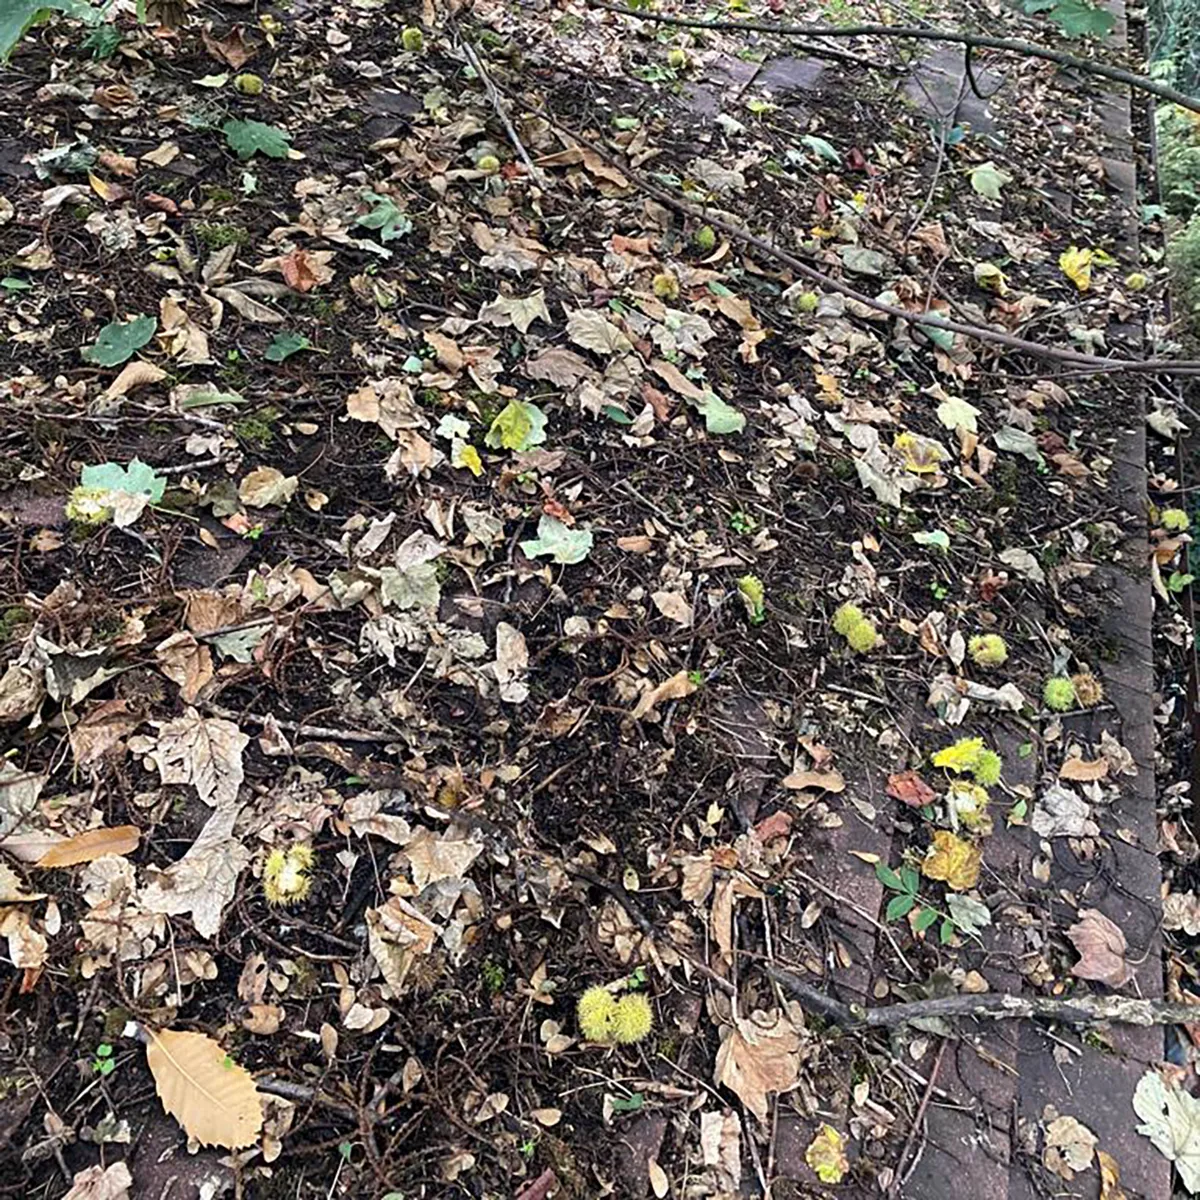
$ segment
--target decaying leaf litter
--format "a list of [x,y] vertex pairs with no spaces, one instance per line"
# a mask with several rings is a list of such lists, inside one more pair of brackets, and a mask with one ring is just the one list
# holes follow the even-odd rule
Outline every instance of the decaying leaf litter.
[[[779,982],[789,973],[845,1006],[987,990],[1000,928],[1017,938],[1004,967],[1031,995],[1127,989],[1150,943],[1099,909],[1095,881],[1050,887],[1052,864],[1069,855],[1104,872],[1112,843],[1140,840],[1121,820],[1120,789],[1148,767],[1104,721],[1112,574],[1151,568],[1165,637],[1177,639],[1188,517],[1168,468],[1154,476],[1149,534],[1113,503],[1118,457],[1141,386],[918,324],[925,312],[1083,355],[1169,356],[1153,254],[1136,254],[1104,163],[1097,89],[1063,81],[1047,63],[987,54],[1003,137],[925,111],[905,90],[911,49],[862,40],[862,64],[796,59],[769,37],[659,28],[578,5],[532,14],[483,3],[458,12],[366,4],[250,10],[230,3],[144,29],[118,6],[107,53],[69,23],[35,29],[4,73],[0,190],[6,333],[5,589],[0,844],[8,981],[3,1036],[15,1067],[0,1096],[23,1190],[150,1194],[150,1144],[199,1142],[220,1186],[350,1194],[732,1194],[742,1179],[786,1189],[895,1187],[918,1140],[938,1026],[900,1030],[889,1042],[837,1029]],[[1039,1121],[1030,1169],[1063,1184],[1120,1177],[1084,1106]],[[1187,1076],[1147,1070],[1127,1117],[1194,1184]],[[1165,836],[1181,881],[1165,902],[1167,929],[1197,935],[1189,826],[1171,818]],[[740,226],[912,321],[898,321],[730,235]],[[1147,398],[1154,437],[1180,430],[1168,385]],[[1006,30],[1052,42],[1045,22],[992,15]],[[795,1116],[802,1152],[786,1163],[777,1131]],[[1016,870],[997,866],[1002,838],[1025,846]]]

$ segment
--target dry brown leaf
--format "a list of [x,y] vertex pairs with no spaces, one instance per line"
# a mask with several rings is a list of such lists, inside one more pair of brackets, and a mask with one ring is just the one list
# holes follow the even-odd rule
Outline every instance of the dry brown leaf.
[[124,396],[135,389],[159,382],[167,376],[167,372],[155,365],[141,360],[135,360],[126,364],[106,390],[105,396],[110,399]]
[[155,647],[154,653],[163,674],[179,686],[181,698],[187,703],[194,702],[201,689],[213,678],[214,671],[212,654],[208,646],[201,643],[189,632],[181,631],[172,635]]
[[669,1180],[665,1172],[654,1157],[647,1160],[647,1172],[652,1191],[657,1200],[663,1200],[668,1195],[670,1188]]
[[161,724],[157,743],[149,755],[165,784],[192,784],[203,801],[213,807],[235,803],[244,774],[242,756],[249,739],[233,722],[219,718],[204,718],[193,708],[189,708],[183,717]]
[[1043,1165],[1069,1183],[1076,1173],[1086,1170],[1091,1164],[1098,1139],[1094,1133],[1072,1116],[1062,1115],[1047,1124],[1043,1157]]
[[107,1168],[97,1165],[83,1169],[74,1175],[71,1188],[62,1200],[128,1200],[129,1190],[133,1184],[133,1178],[125,1161],[111,1163]]
[[140,842],[140,831],[137,826],[126,825],[117,827],[93,829],[71,837],[49,849],[35,865],[40,868],[60,868],[90,862],[106,855],[127,855],[136,850]]
[[523,365],[524,374],[533,379],[553,383],[563,388],[573,388],[583,379],[594,374],[594,370],[581,355],[564,347],[553,347],[544,351],[535,358],[527,360]]
[[438,835],[424,827],[418,827],[404,847],[405,854],[409,860],[414,886],[419,890],[440,880],[462,878],[484,848],[479,834],[473,832],[465,835],[461,827],[455,827]]
[[282,1025],[286,1012],[281,1005],[265,1003],[250,1004],[242,1020],[243,1027],[250,1033],[261,1036],[268,1036],[277,1032]]
[[844,778],[836,769],[827,771],[804,771],[792,773],[782,780],[782,786],[790,790],[822,790],[837,794],[842,792],[846,786]]
[[0,909],[0,935],[8,940],[8,956],[13,966],[20,970],[35,970],[45,965],[48,949],[48,942],[45,936],[34,927],[29,916],[23,909],[15,908]]
[[728,1086],[759,1119],[765,1121],[768,1112],[767,1093],[781,1093],[793,1087],[798,1079],[800,1037],[786,1015],[775,1009],[769,1012],[757,1011],[723,1030],[723,1039],[716,1058],[714,1077],[718,1086]]
[[139,718],[130,712],[128,701],[122,698],[116,698],[100,703],[70,730],[70,739],[77,766],[85,766],[97,761],[119,748],[121,757],[125,752],[124,740],[138,726]]
[[1066,780],[1080,782],[1088,782],[1100,780],[1107,777],[1110,765],[1107,757],[1089,761],[1078,755],[1071,755],[1064,760],[1059,771],[1059,778]]
[[888,775],[887,794],[910,807],[919,808],[931,803],[937,798],[934,789],[929,785],[912,769]]
[[1126,1194],[1120,1186],[1120,1171],[1118,1162],[1111,1154],[1103,1150],[1096,1150],[1101,1180],[1100,1196],[1098,1200],[1127,1200]]
[[440,929],[403,897],[391,895],[386,904],[377,909],[366,909],[369,950],[379,966],[385,981],[393,996],[397,999],[403,994],[409,972],[416,959],[430,952]]
[[698,685],[691,679],[688,671],[681,670],[657,686],[643,693],[630,716],[635,720],[642,719],[664,701],[680,699],[687,697],[697,690]]
[[1113,988],[1121,988],[1133,977],[1134,970],[1126,960],[1127,943],[1124,933],[1112,920],[1098,910],[1092,908],[1079,910],[1080,920],[1069,928],[1067,934],[1081,959],[1070,969],[1075,977],[1104,983]]
[[0,861],[0,904],[5,904],[31,902],[46,898],[44,893],[28,893],[24,891],[24,883],[20,876],[6,864]]
[[693,610],[691,605],[683,595],[678,592],[665,590],[652,593],[651,598],[655,606],[662,615],[678,624],[686,627],[691,625],[693,620]]
[[165,1111],[176,1119],[190,1137],[201,1144],[237,1149],[253,1145],[263,1124],[262,1104],[251,1075],[246,1069],[231,1061],[219,1043],[204,1034],[170,1030],[148,1031],[147,1060]]

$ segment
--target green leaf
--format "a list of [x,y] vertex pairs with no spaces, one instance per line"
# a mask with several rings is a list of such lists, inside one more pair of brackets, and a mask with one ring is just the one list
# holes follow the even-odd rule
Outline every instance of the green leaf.
[[224,392],[212,385],[198,384],[200,385],[183,385],[186,391],[182,389],[178,401],[179,408],[184,411],[193,409],[226,405],[239,405],[247,403],[245,398],[238,392]]
[[963,429],[972,433],[978,433],[977,419],[980,410],[961,397],[951,395],[937,406],[936,414],[941,424],[949,430]]
[[139,349],[150,341],[157,328],[157,317],[140,315],[126,322],[113,322],[103,327],[94,345],[82,348],[81,357],[87,362],[102,366],[112,367],[124,363]]
[[842,160],[839,151],[826,140],[815,135],[806,135],[799,140],[819,157],[835,164],[840,164]]
[[902,917],[909,913],[916,903],[916,899],[912,894],[902,893],[891,898],[885,910],[885,918],[888,922]]
[[378,231],[380,240],[385,243],[403,236],[411,232],[414,226],[407,213],[400,209],[391,198],[371,191],[367,191],[361,194],[364,200],[374,205],[370,212],[358,218],[356,223],[366,228]]
[[134,457],[127,467],[111,462],[83,467],[81,474],[81,486],[134,496],[147,495],[153,504],[162,500],[166,484],[165,479],[159,476],[152,467]]
[[1027,1],[1026,12],[1046,11],[1049,17],[1068,38],[1074,39],[1087,36],[1103,37],[1111,31],[1115,24],[1115,18],[1111,13],[1083,0],[1032,0],[1033,8]]
[[539,521],[537,537],[520,543],[522,551],[529,557],[549,556],[556,562],[562,564],[575,564],[584,560],[592,550],[593,536],[590,531],[571,528],[552,516],[543,515]]
[[943,920],[939,930],[939,940],[943,945],[947,945],[954,939],[955,929],[953,922],[948,918]]
[[917,544],[924,546],[932,546],[948,552],[950,548],[950,538],[946,531],[939,529],[929,531],[919,531],[913,532],[912,537]]
[[268,361],[276,363],[282,363],[297,352],[312,349],[312,344],[306,336],[294,333],[281,333],[276,335],[264,353],[264,358]]
[[240,160],[247,161],[257,153],[261,153],[269,157],[279,159],[287,158],[290,151],[290,138],[287,132],[276,127],[257,121],[227,120],[222,127],[227,144],[237,155]]
[[950,916],[957,928],[966,935],[976,935],[982,929],[990,925],[992,920],[991,912],[984,903],[972,896],[960,893],[947,892],[946,901]]
[[1012,180],[1011,176],[1000,168],[999,169],[993,161],[989,160],[973,168],[970,174],[971,187],[979,194],[988,199],[999,202],[1001,198],[1001,189]]
[[635,1093],[628,1098],[615,1096],[611,1098],[610,1103],[613,1112],[635,1112],[641,1110],[644,1104],[644,1095],[640,1093]]
[[939,915],[936,910],[929,908],[922,908],[914,920],[913,925],[914,932],[919,934],[924,932],[932,926],[938,919]]
[[90,24],[98,23],[101,13],[83,0],[0,0],[0,62],[7,61],[14,48],[31,26],[47,17],[53,12],[60,12],[72,17],[81,18]]
[[27,281],[13,276],[7,276],[0,279],[0,287],[8,292],[14,292],[28,290],[32,289],[33,285]]
[[745,428],[746,417],[711,391],[706,391],[702,399],[694,402],[696,408],[704,418],[706,431],[715,435],[739,433]]
[[902,883],[902,890],[907,893],[915,896],[919,887],[920,877],[918,871],[912,867],[908,866],[902,866],[899,873]]
[[487,446],[496,449],[502,448],[523,452],[544,442],[547,419],[544,414],[537,406],[525,401],[512,400],[494,419],[484,439]]
[[878,861],[875,865],[875,873],[878,880],[884,886],[896,892],[903,892],[905,889],[900,877],[895,871]]

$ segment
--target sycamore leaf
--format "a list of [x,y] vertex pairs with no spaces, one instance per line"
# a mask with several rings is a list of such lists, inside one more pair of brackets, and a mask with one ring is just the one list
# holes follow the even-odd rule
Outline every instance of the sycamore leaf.
[[1139,1080],[1132,1099],[1134,1111],[1143,1123],[1137,1126],[1137,1131],[1150,1139],[1153,1144],[1166,1158],[1174,1163],[1186,1188],[1193,1194],[1200,1191],[1200,1100],[1179,1086],[1167,1084],[1157,1070],[1150,1068]]
[[999,202],[1001,198],[1001,189],[1012,180],[1011,175],[996,166],[993,161],[989,160],[977,166],[970,172],[970,182],[974,191],[988,199]]
[[236,1149],[248,1147],[256,1141],[263,1124],[262,1105],[252,1077],[248,1071],[231,1060],[219,1043],[204,1034],[184,1031],[148,1029],[147,1061],[165,1111],[176,1119],[191,1139],[201,1144]]
[[714,1076],[717,1086],[728,1086],[761,1121],[767,1120],[769,1093],[781,1093],[793,1087],[798,1080],[800,1039],[790,1020],[778,1010],[767,1012],[757,1011],[722,1030],[722,1042],[717,1053]]
[[953,891],[965,891],[975,887],[978,882],[983,852],[976,846],[963,840],[948,830],[936,830],[933,834],[933,841],[921,865],[922,873],[929,879],[944,881]]
[[980,410],[960,397],[949,397],[938,405],[936,412],[938,419],[944,427],[950,430],[963,429],[971,433],[978,432],[977,419]]
[[823,1183],[838,1184],[850,1167],[842,1134],[826,1122],[821,1127],[806,1150],[805,1161],[814,1171]]
[[135,457],[126,468],[112,462],[82,467],[81,486],[134,496],[144,495],[153,503],[160,502],[165,491],[166,481],[148,465]]
[[550,556],[554,562],[562,564],[575,564],[583,561],[591,551],[593,544],[593,535],[589,530],[572,529],[556,518],[547,514],[540,518],[536,538],[522,541],[519,546],[528,557]]
[[157,743],[149,755],[164,784],[192,784],[203,802],[214,807],[234,804],[243,776],[243,752],[250,739],[232,722],[221,718],[203,718],[195,708],[188,708],[184,716],[160,725]]
[[567,331],[569,338],[578,345],[602,355],[630,352],[632,346],[625,334],[605,318],[604,314],[597,309],[572,311],[568,316]]
[[59,868],[90,862],[106,855],[127,855],[136,850],[140,842],[140,831],[136,826],[127,825],[89,830],[55,844],[34,865],[40,868]]
[[500,295],[494,300],[481,307],[478,319],[496,327],[514,326],[522,334],[526,333],[534,320],[541,320],[548,325],[552,323],[552,318],[546,306],[544,290],[538,289],[529,296],[524,298]]
[[226,142],[242,161],[247,161],[258,152],[272,158],[281,159],[289,157],[290,147],[289,133],[278,128],[258,121],[230,119],[222,127]]
[[485,444],[492,448],[502,448],[522,452],[545,442],[546,416],[535,404],[513,399],[494,419],[485,437]]
[[139,349],[147,344],[155,334],[158,322],[154,316],[140,315],[125,322],[111,322],[103,327],[95,343],[82,349],[81,356],[84,361],[101,366],[111,367],[123,364]]

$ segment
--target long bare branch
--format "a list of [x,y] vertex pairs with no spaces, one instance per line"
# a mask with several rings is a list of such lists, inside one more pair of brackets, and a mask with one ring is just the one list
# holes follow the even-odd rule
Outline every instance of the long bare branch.
[[749,20],[692,18],[631,8],[605,0],[584,0],[590,7],[661,24],[700,29],[760,32],[788,38],[839,38],[868,36],[955,43],[971,47],[988,48],[1053,62],[1061,66],[1106,78],[1200,113],[1200,100],[1142,75],[1095,60],[1082,58],[1037,43],[923,26],[797,24]]

